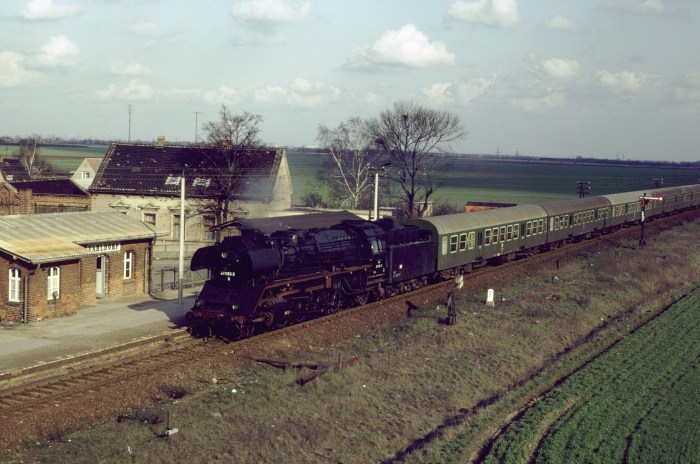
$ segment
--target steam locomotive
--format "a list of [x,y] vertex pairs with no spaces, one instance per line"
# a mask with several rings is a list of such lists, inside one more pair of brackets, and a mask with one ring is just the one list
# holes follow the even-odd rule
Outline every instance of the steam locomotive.
[[648,192],[639,191],[494,209],[478,212],[412,219],[402,226],[388,218],[372,222],[361,220],[344,220],[328,227],[283,230],[267,233],[257,230],[243,230],[240,236],[226,237],[221,243],[197,250],[190,262],[192,271],[208,269],[210,274],[186,320],[193,335],[204,336],[216,332],[235,338],[249,337],[257,330],[270,330],[314,316],[333,313],[343,308],[365,304],[370,299],[379,299],[416,289],[435,281],[450,279],[484,265],[545,251],[568,242],[592,237],[660,216],[700,207],[700,183],[678,187],[661,188]]

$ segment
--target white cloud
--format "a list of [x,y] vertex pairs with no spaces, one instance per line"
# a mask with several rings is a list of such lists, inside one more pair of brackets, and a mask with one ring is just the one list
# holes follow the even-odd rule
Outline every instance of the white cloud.
[[482,24],[489,26],[503,28],[511,27],[519,23],[520,19],[517,0],[480,0],[472,2],[468,2],[463,0],[456,0],[449,8],[447,12],[447,17],[460,21]]
[[116,63],[109,66],[109,70],[111,74],[115,75],[126,76],[139,76],[150,75],[151,73],[150,69],[147,67],[137,63]]
[[42,66],[70,66],[75,64],[80,53],[79,46],[62,34],[59,34],[49,39],[46,43],[41,46],[41,54],[37,56],[37,63]]
[[148,100],[156,97],[158,92],[149,85],[140,81],[140,80],[135,79],[130,81],[127,85],[121,87],[113,84],[102,90],[96,91],[95,95],[98,100],[126,100],[131,101]]
[[219,88],[205,92],[202,99],[206,103],[216,105],[226,104],[229,105],[237,103],[244,97],[242,92],[226,85],[221,85]]
[[432,104],[438,106],[454,102],[464,105],[468,104],[473,100],[483,95],[495,81],[496,77],[495,75],[490,78],[478,78],[466,80],[459,78],[450,83],[435,83],[421,92]]
[[339,98],[340,92],[339,88],[327,86],[321,82],[311,82],[297,77],[289,86],[264,86],[253,89],[252,93],[257,102],[283,102],[292,106],[311,108],[322,107]]
[[435,65],[452,65],[455,60],[455,55],[447,51],[446,47],[442,42],[436,41],[430,42],[425,34],[417,29],[414,24],[406,24],[396,31],[386,31],[382,37],[370,46],[353,50],[345,66],[352,68],[362,68],[374,65],[402,66],[419,68]]
[[286,23],[300,20],[305,18],[312,8],[312,4],[308,1],[300,2],[291,2],[287,0],[242,0],[235,3],[233,7],[232,13],[234,17],[240,20],[248,22],[273,24],[276,23]]
[[574,31],[578,29],[575,23],[569,19],[561,15],[557,15],[545,23],[545,27],[549,29],[555,30],[568,31]]
[[53,0],[30,0],[25,6],[20,13],[20,16],[25,19],[32,20],[58,19],[75,16],[82,11],[83,7],[78,4],[73,4],[59,5],[55,4]]
[[626,70],[615,73],[610,72],[606,70],[601,70],[595,74],[594,79],[600,86],[613,93],[638,93],[644,91],[655,79],[655,77],[644,73],[636,73]]
[[549,76],[554,78],[561,79],[569,78],[578,75],[580,70],[579,64],[576,60],[566,59],[551,59],[542,61],[540,65],[542,70]]
[[645,0],[642,4],[635,8],[636,11],[643,14],[662,14],[665,10],[665,6],[663,0]]
[[0,88],[11,88],[21,86],[36,78],[37,74],[25,68],[24,63],[25,59],[24,55],[10,51],[4,51],[0,53]]
[[563,106],[566,102],[565,95],[556,91],[540,97],[525,97],[514,99],[512,102],[513,106],[531,112],[538,112]]

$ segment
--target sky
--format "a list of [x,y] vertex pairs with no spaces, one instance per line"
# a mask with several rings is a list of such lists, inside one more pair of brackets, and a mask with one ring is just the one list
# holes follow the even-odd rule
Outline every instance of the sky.
[[261,138],[269,145],[316,147],[319,124],[332,128],[352,117],[375,118],[401,100],[459,116],[467,136],[450,147],[454,152],[564,157],[575,156],[612,159],[700,161],[700,2],[693,0],[102,0],[4,0],[0,16],[0,135],[154,141],[161,135],[169,142],[202,140],[202,123],[216,120],[222,104],[235,114],[246,112],[262,115]]

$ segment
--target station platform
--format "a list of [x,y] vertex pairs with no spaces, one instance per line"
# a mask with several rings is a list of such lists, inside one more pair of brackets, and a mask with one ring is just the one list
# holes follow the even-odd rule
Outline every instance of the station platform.
[[165,336],[175,330],[184,328],[185,315],[194,304],[195,296],[201,287],[183,290],[182,304],[178,303],[178,290],[167,290],[156,294],[97,302],[96,304],[83,307],[75,315],[33,322],[28,324],[0,322],[0,382],[14,373],[45,364],[68,360],[90,352],[102,350],[156,336]]

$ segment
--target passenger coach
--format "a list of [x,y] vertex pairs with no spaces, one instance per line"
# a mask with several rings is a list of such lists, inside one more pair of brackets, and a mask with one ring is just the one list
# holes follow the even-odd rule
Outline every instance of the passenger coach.
[[523,205],[461,214],[412,219],[406,222],[431,232],[435,247],[438,251],[436,269],[442,274],[452,274],[456,268],[463,272],[469,272],[474,267],[478,267],[495,258],[512,259],[522,250],[537,249],[546,244],[546,233],[547,213],[542,207],[535,205]]

